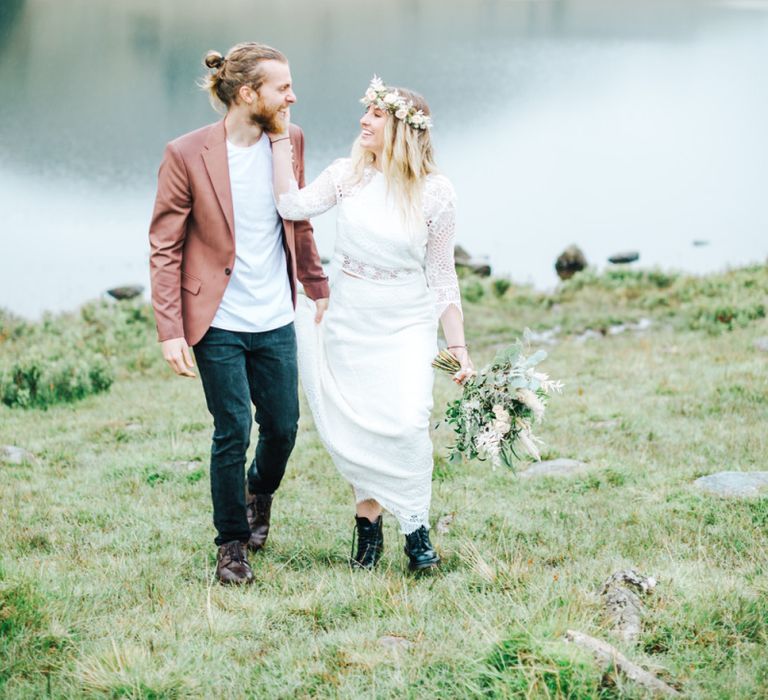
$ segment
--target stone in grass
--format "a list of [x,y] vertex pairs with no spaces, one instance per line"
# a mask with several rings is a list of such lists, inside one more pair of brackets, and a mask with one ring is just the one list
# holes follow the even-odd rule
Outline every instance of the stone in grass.
[[558,341],[557,337],[561,330],[560,325],[540,331],[533,331],[527,328],[524,336],[525,340],[535,345],[556,345]]
[[768,496],[768,471],[743,472],[725,471],[698,478],[694,483],[696,487],[708,493],[727,498],[746,498],[764,496]]
[[564,458],[544,461],[536,463],[519,473],[520,478],[530,478],[550,476],[553,477],[567,477],[584,474],[591,466],[586,463],[576,460]]
[[618,427],[621,425],[621,421],[617,419],[606,419],[602,420],[595,420],[590,423],[590,427],[601,429],[610,429]]
[[765,352],[768,352],[768,337],[762,337],[754,340],[754,347],[758,350]]
[[405,638],[394,635],[384,635],[377,640],[379,644],[387,649],[392,650],[408,649],[413,646],[413,642]]
[[184,471],[193,471],[203,466],[202,462],[198,460],[179,460],[168,463],[168,466],[175,470]]
[[19,465],[27,463],[31,463],[34,459],[34,455],[21,447],[5,445],[0,447],[0,461],[10,464]]
[[444,515],[440,517],[436,524],[435,528],[437,533],[442,534],[448,534],[450,530],[450,526],[453,521],[455,516],[454,513],[450,513]]

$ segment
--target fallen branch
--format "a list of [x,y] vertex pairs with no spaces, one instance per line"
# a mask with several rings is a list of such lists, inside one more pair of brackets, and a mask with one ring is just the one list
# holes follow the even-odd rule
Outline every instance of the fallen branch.
[[599,594],[604,597],[609,619],[611,620],[614,630],[618,632],[625,642],[634,644],[641,633],[641,619],[643,612],[643,603],[638,593],[646,594],[652,591],[656,585],[656,578],[643,576],[631,569],[614,573],[603,584]]
[[598,662],[606,666],[612,665],[618,670],[625,674],[629,679],[650,690],[670,696],[678,696],[679,692],[644,669],[631,661],[614,647],[606,642],[574,630],[568,630],[565,634],[566,641],[573,643],[589,651],[597,658]]

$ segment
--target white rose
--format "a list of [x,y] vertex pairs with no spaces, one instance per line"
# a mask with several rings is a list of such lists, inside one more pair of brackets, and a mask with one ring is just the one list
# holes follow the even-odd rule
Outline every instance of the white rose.
[[494,432],[502,436],[503,436],[510,432],[511,428],[511,424],[507,421],[497,419],[492,422],[492,428]]
[[366,91],[365,95],[367,100],[372,101],[376,99],[376,93],[374,89],[369,87]]
[[421,114],[417,113],[416,114],[412,116],[411,121],[415,126],[420,126],[423,122],[423,117]]
[[401,108],[396,111],[395,115],[397,118],[402,120],[406,118],[408,113],[407,109],[403,108]]
[[392,92],[387,94],[384,98],[384,102],[389,105],[395,104],[398,100],[398,96],[396,92]]

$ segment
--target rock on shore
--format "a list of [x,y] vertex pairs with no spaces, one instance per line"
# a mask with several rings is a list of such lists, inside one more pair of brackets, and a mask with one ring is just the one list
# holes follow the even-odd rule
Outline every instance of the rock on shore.
[[727,498],[748,498],[768,495],[768,471],[741,472],[733,471],[724,471],[698,478],[694,483],[697,488],[711,494]]

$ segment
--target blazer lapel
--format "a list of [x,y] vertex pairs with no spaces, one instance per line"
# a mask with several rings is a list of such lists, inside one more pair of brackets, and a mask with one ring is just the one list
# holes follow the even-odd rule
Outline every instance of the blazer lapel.
[[226,141],[226,134],[223,120],[213,125],[201,155],[221,208],[226,220],[231,235],[234,241],[234,218]]

